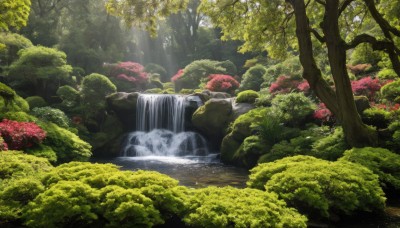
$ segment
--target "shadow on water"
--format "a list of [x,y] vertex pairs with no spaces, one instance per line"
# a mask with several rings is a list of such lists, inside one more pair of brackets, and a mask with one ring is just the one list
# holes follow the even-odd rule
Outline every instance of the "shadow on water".
[[178,180],[181,185],[192,187],[203,187],[211,185],[214,186],[232,186],[240,188],[244,188],[247,180],[249,172],[247,170],[223,164],[218,161],[216,153],[208,156],[187,156],[181,157],[159,156],[127,157],[120,157],[110,160],[98,159],[94,159],[93,162],[106,163],[111,163],[120,166],[122,170],[151,170],[160,172]]

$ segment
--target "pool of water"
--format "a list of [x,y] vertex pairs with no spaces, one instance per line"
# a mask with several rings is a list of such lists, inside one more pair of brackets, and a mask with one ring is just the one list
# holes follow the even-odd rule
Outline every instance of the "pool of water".
[[218,186],[232,186],[240,188],[245,187],[249,172],[247,170],[227,165],[222,164],[215,153],[208,156],[188,156],[184,157],[156,156],[130,157],[118,157],[110,160],[100,159],[94,159],[93,162],[104,163],[111,163],[120,166],[122,170],[151,170],[160,172],[178,180],[181,185],[193,187]]

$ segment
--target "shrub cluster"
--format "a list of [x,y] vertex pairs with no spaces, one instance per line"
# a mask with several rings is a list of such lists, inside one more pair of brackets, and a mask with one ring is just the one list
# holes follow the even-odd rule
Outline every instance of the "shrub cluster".
[[259,95],[256,91],[252,90],[246,90],[241,92],[237,95],[236,102],[239,103],[254,103],[259,96]]
[[46,136],[46,132],[42,130],[39,126],[34,123],[28,122],[20,122],[4,119],[0,123],[0,133],[2,137],[6,143],[8,148],[12,150],[19,150],[31,147],[38,144],[42,143]]
[[206,89],[217,92],[226,92],[232,94],[233,94],[235,90],[239,87],[240,84],[233,77],[229,75],[219,74],[212,74],[208,76],[209,80],[206,85]]

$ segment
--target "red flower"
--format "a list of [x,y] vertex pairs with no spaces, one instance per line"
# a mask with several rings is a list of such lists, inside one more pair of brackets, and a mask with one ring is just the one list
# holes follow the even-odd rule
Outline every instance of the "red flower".
[[28,122],[20,122],[4,119],[0,124],[0,131],[1,135],[8,146],[9,149],[14,150],[20,150],[26,148],[32,147],[34,144],[38,144],[42,142],[46,136],[46,132],[44,131],[38,126],[34,123]]
[[309,84],[305,81],[301,81],[297,79],[293,79],[288,76],[282,75],[278,77],[276,81],[272,83],[269,89],[270,93],[272,94],[283,93],[287,93],[292,91],[295,90],[303,92],[307,92],[309,88]]

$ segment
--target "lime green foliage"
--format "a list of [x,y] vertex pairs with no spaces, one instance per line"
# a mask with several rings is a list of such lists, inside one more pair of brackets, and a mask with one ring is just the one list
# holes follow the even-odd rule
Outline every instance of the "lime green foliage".
[[387,84],[381,87],[381,91],[382,97],[388,99],[389,101],[393,101],[400,96],[400,79],[399,79],[395,81]]
[[26,38],[18,34],[14,33],[4,32],[0,32],[0,45],[2,44],[6,47],[2,50],[0,47],[0,67],[12,65],[10,64],[19,57],[17,54],[19,50],[33,46],[32,42]]
[[312,146],[312,151],[311,155],[320,158],[333,161],[338,159],[338,158],[342,156],[345,150],[349,149],[349,145],[346,143],[344,135],[342,128],[339,127],[335,129],[333,133],[328,135],[323,138],[316,141]]
[[150,63],[146,65],[144,69],[145,72],[153,74],[158,74],[161,80],[163,81],[167,81],[167,72],[164,67],[161,66],[157,64],[153,63]]
[[56,49],[39,46],[34,46],[22,50],[18,53],[20,58],[11,65],[8,77],[11,82],[23,92],[27,93],[30,95],[40,95],[47,100],[47,96],[54,95],[55,91],[50,91],[50,87],[47,86],[48,83],[66,84],[70,79],[69,74],[72,70],[71,66],[66,63],[66,54]]
[[276,79],[280,76],[282,75],[286,75],[291,77],[292,78],[299,78],[300,80],[302,73],[302,67],[300,63],[299,58],[298,56],[291,56],[282,62],[278,63],[267,68],[267,70],[263,77],[267,85],[269,85]]
[[262,155],[267,152],[268,146],[258,135],[253,135],[244,139],[243,143],[241,145],[232,158],[237,161],[241,161],[239,162],[246,167],[253,167],[256,165],[258,158]]
[[49,171],[52,169],[52,165],[48,161],[47,159],[43,158],[39,158],[35,156],[31,155],[24,154],[19,151],[2,151],[0,154],[0,180],[8,179],[14,177],[21,177],[34,174],[40,172],[45,171]]
[[163,83],[163,88],[167,90],[168,89],[174,89],[174,84],[171,82],[167,82]]
[[32,109],[37,107],[41,107],[48,106],[47,102],[41,97],[39,96],[30,96],[32,97],[28,97],[24,99],[28,102],[30,109]]
[[363,111],[362,118],[363,122],[369,125],[376,126],[374,127],[381,128],[387,128],[391,120],[391,116],[390,112],[387,111],[382,109],[376,108],[370,108]]
[[94,73],[84,77],[81,87],[82,100],[83,104],[89,112],[94,112],[99,110],[105,108],[105,97],[110,94],[117,91],[116,87],[106,76],[99,74]]
[[227,62],[222,62],[205,59],[203,60],[198,60],[194,61],[188,65],[183,69],[183,74],[180,78],[175,81],[175,87],[179,92],[182,88],[189,89],[195,89],[199,88],[201,82],[208,79],[206,78],[211,74],[229,74],[230,68],[232,68],[231,64],[227,64]]
[[[330,130],[326,127],[319,127],[313,126],[305,130],[301,131],[298,136],[290,137],[285,137],[291,139],[279,141],[279,143],[273,144],[272,148],[264,155],[257,161],[260,163],[269,162],[277,160],[286,157],[297,155],[320,155],[324,156],[326,154],[320,153],[322,154],[316,154],[312,153],[312,145],[317,142],[325,136],[330,134]],[[285,138],[283,134],[286,132],[282,132],[279,138]],[[288,133],[289,133],[289,129],[287,129]],[[295,133],[293,130],[291,133]]]
[[252,90],[246,90],[241,92],[237,95],[236,102],[239,103],[254,103],[257,98],[259,98],[259,94],[256,91]]
[[63,128],[68,128],[70,124],[69,119],[64,112],[58,109],[53,108],[49,107],[43,107],[39,108],[33,108],[31,112],[32,114],[33,115],[40,119],[44,121],[52,122]]
[[307,97],[302,93],[290,93],[288,94],[279,94],[271,100],[272,105],[282,112],[283,116],[282,117],[284,121],[287,125],[296,126],[301,125],[305,123],[305,118],[312,114],[316,107],[316,106],[311,99]]
[[28,18],[30,10],[31,1],[27,0],[2,0],[0,3],[0,31],[8,31],[8,30],[13,28],[17,29],[17,30],[26,25]]
[[386,80],[397,79],[398,76],[397,75],[393,69],[383,68],[385,69],[380,70],[377,75],[377,77],[381,80]]
[[51,147],[57,154],[57,162],[62,163],[72,161],[85,161],[90,158],[92,154],[91,149],[91,145],[86,142],[82,140],[75,134],[70,131],[50,122],[36,122],[47,134],[44,144]]
[[59,87],[56,93],[62,101],[62,103],[61,104],[66,107],[73,107],[77,105],[79,101],[80,95],[78,91],[72,87],[67,85]]
[[271,163],[263,163],[252,169],[248,186],[253,188],[264,189],[268,191],[276,193],[291,206],[293,206],[309,216],[319,216],[330,218],[332,214],[339,215],[350,215],[360,211],[375,211],[379,212],[383,211],[385,204],[384,194],[379,185],[378,176],[374,174],[368,169],[363,166],[357,164],[346,162],[331,162],[311,157],[299,156],[285,158]]
[[57,154],[51,147],[41,144],[30,148],[28,148],[23,152],[27,152],[25,153],[33,155],[35,156],[44,158],[49,159],[47,160],[53,164],[55,164],[57,161]]
[[256,99],[255,104],[258,107],[260,107],[265,106],[263,107],[271,106],[271,103],[272,97],[268,90],[266,89],[261,89],[259,93],[260,97]]
[[28,226],[39,227],[58,227],[75,225],[76,226],[86,226],[96,220],[98,216],[94,213],[95,205],[96,207],[97,192],[88,185],[78,181],[61,181],[37,196],[33,201],[29,203],[23,216]]
[[190,94],[194,93],[194,89],[186,89],[184,88],[180,90],[179,93],[180,94]]
[[380,148],[365,147],[363,148],[353,148],[350,150],[345,151],[344,156],[339,160],[352,162],[360,164],[366,167],[378,175],[382,187],[386,188],[390,188],[392,187],[399,191],[400,187],[400,155],[393,153],[386,149]]
[[248,69],[242,77],[242,80],[239,89],[239,91],[250,90],[259,91],[261,85],[264,81],[263,77],[267,70],[263,65],[258,64]]
[[388,128],[392,134],[392,136],[391,140],[386,141],[387,145],[388,143],[388,148],[391,148],[392,151],[399,151],[400,149],[400,121],[393,121],[388,127]]
[[189,195],[185,200],[188,207],[186,214],[183,220],[187,225],[195,227],[306,227],[306,217],[301,215],[295,210],[291,208],[287,208],[285,203],[277,198],[275,194],[260,191],[253,189],[238,189],[230,187],[219,188],[215,187],[209,187],[203,189],[193,190],[189,191]]
[[234,134],[236,139],[240,139],[243,140],[247,137],[251,135],[252,131],[256,128],[261,121],[265,119],[265,118],[268,114],[269,110],[266,108],[256,108],[244,114],[239,116],[234,122],[232,128],[232,134]]
[[6,85],[2,83],[0,83],[0,107],[2,111],[2,112],[9,111],[21,111],[28,112],[29,110],[29,106],[28,102],[21,97],[15,93],[15,91]]
[[154,89],[149,89],[145,91],[144,92],[144,93],[155,94],[162,94],[163,92],[163,90],[159,88],[152,88]]

